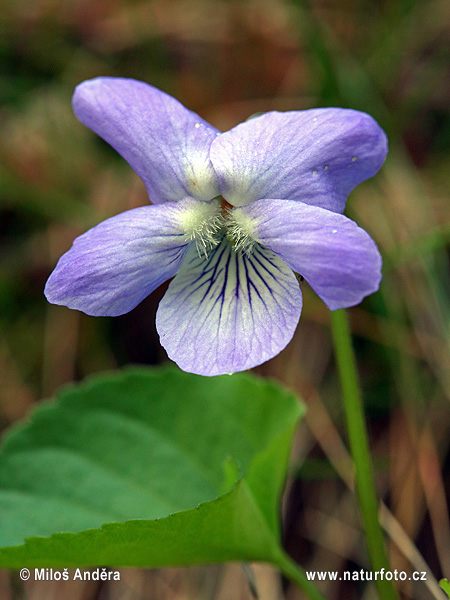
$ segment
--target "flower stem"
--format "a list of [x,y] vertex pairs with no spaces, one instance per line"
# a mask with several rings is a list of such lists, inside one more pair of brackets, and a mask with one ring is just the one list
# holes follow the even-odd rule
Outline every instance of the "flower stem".
[[[367,547],[373,571],[389,571],[389,563],[387,557],[383,535],[378,519],[378,503],[369,448],[368,435],[363,412],[363,408],[349,326],[345,310],[331,311],[331,326],[334,342],[341,385],[350,449],[353,459],[355,471],[355,483],[366,539]],[[398,596],[391,581],[378,577],[375,582],[381,600],[397,600]]]

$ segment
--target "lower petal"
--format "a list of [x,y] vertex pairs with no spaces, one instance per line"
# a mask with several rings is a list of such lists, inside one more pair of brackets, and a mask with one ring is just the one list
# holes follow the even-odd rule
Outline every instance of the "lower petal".
[[381,256],[374,242],[369,235],[354,222],[346,217],[328,210],[291,200],[261,200],[233,211],[237,219],[244,220],[247,229],[257,241],[275,252],[295,271],[303,276],[331,310],[353,306],[357,304],[365,297],[378,289],[381,278]]
[[157,287],[176,273],[184,255],[188,243],[183,228],[183,219],[200,203],[190,199],[177,202],[137,208],[120,214],[101,223],[76,239],[71,249],[62,256],[46,284],[45,295],[51,303],[62,305],[96,316],[116,316],[129,312]]
[[298,283],[294,275],[281,259],[268,249],[256,246],[251,255],[236,253],[225,236],[208,258],[199,255],[193,245],[186,255],[180,270],[170,285],[159,306],[156,322],[161,341],[171,359],[186,371],[208,376],[237,372],[259,365],[279,353],[291,340],[301,313],[302,299]]

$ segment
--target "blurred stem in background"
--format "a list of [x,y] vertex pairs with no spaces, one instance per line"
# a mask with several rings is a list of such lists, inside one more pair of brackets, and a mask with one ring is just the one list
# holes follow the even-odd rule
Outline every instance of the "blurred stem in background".
[[325,596],[309,581],[304,570],[300,567],[286,554],[282,553],[277,562],[277,566],[284,575],[296,584],[299,589],[304,593],[309,600],[326,600]]
[[[373,571],[390,570],[385,548],[383,535],[378,519],[378,503],[369,448],[368,436],[363,411],[363,406],[359,386],[354,353],[352,347],[351,334],[345,309],[331,312],[331,325],[341,386],[350,449],[354,464],[356,489],[366,537],[366,542]],[[397,595],[391,581],[377,579],[375,583],[382,600],[397,600]]]

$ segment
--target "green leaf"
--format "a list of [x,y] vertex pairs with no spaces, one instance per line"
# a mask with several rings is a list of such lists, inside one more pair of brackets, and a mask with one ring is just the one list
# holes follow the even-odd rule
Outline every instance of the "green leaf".
[[109,565],[149,567],[242,560],[260,560],[278,564],[287,563],[279,542],[279,500],[285,478],[292,435],[303,409],[295,398],[275,384],[246,374],[206,378],[187,374],[172,368],[156,369],[139,368],[101,376],[61,391],[55,402],[44,404],[32,415],[30,422],[10,431],[0,451],[0,567]]
[[450,584],[448,580],[446,579],[442,579],[439,581],[439,585],[449,598],[450,598]]

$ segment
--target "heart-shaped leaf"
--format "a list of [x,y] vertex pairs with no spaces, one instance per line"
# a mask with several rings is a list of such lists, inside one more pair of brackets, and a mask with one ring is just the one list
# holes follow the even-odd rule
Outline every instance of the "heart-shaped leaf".
[[29,423],[15,428],[7,435],[0,453],[0,567],[105,565],[149,567],[240,560],[260,560],[281,564],[284,560],[279,543],[279,500],[285,477],[292,435],[302,411],[301,405],[292,395],[273,383],[245,374],[207,378],[187,374],[172,368],[156,369],[139,368],[97,377],[85,383],[62,390],[54,402],[44,404],[35,411]]

